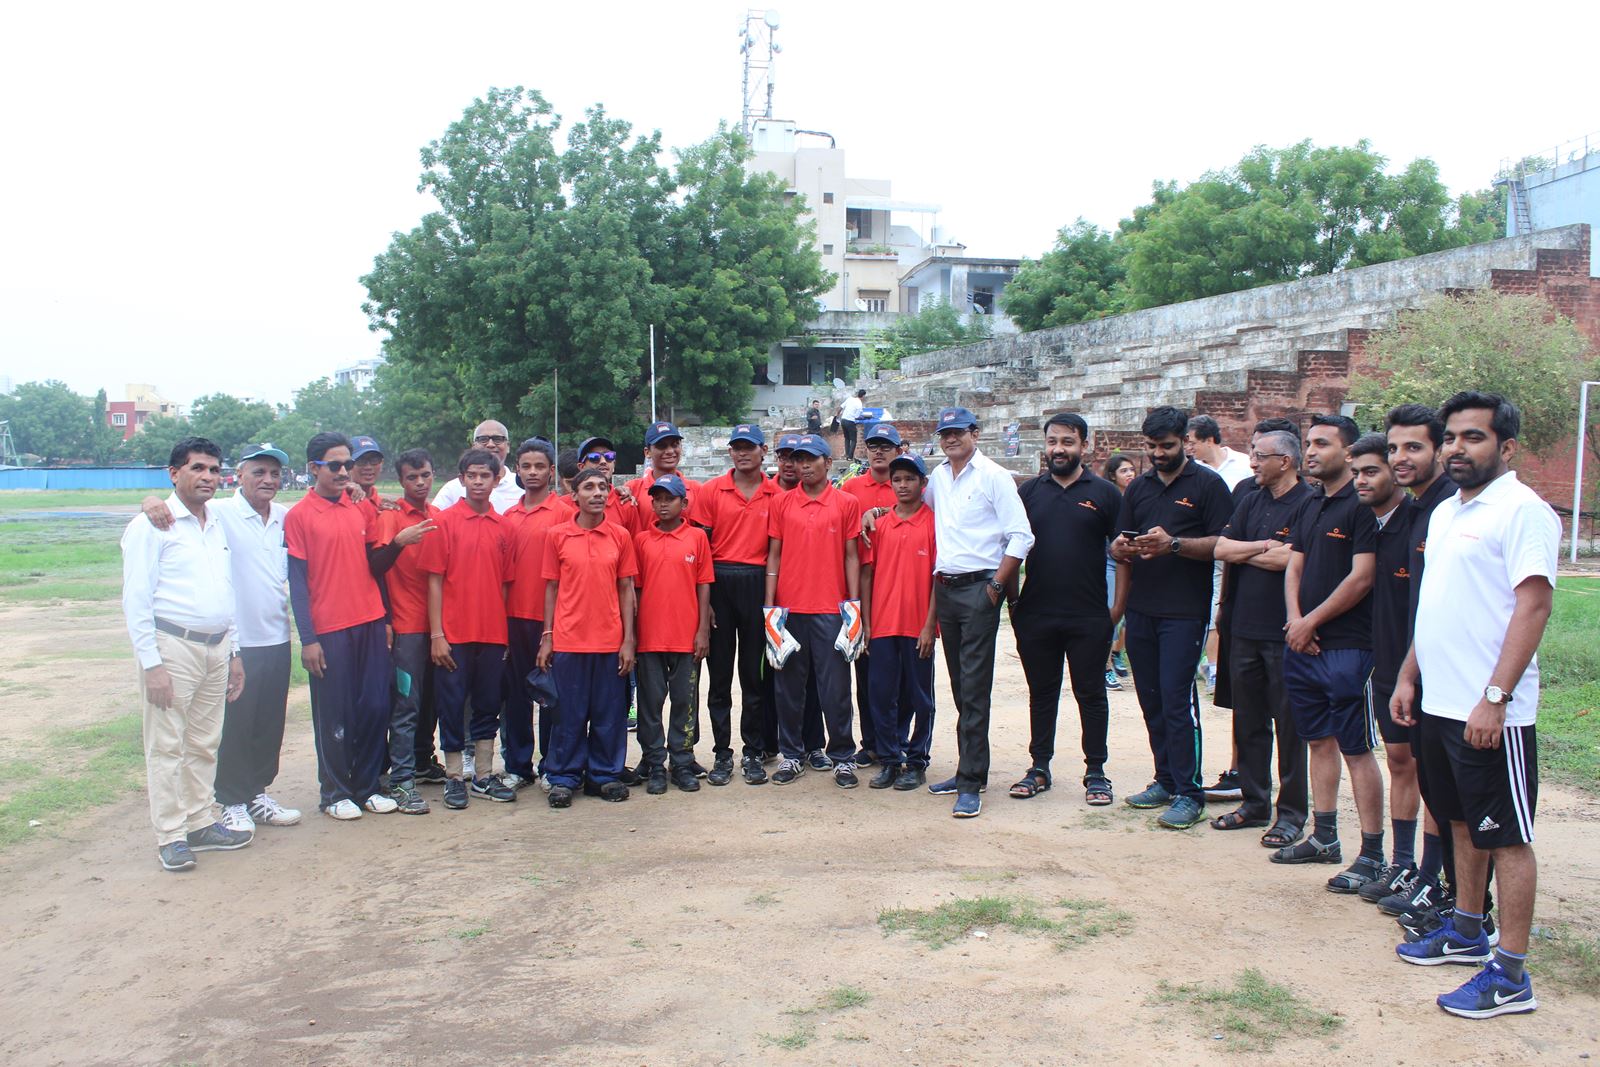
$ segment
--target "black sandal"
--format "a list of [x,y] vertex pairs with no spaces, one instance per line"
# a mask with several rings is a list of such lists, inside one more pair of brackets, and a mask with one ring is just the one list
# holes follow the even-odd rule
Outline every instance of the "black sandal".
[[1085,776],[1082,781],[1085,791],[1085,799],[1087,804],[1091,806],[1106,806],[1113,803],[1114,795],[1111,781],[1102,774],[1091,774]]
[[1280,848],[1269,857],[1271,862],[1283,864],[1296,864],[1313,863],[1336,864],[1343,862],[1339,841],[1328,844],[1321,843],[1313,836],[1293,845]]
[[1026,773],[1022,779],[1009,788],[1009,796],[1020,799],[1029,799],[1050,790],[1052,783],[1048,770],[1037,767],[1032,767]]
[[1225,831],[1264,826],[1268,825],[1268,820],[1264,817],[1259,817],[1248,814],[1243,808],[1239,808],[1212,819],[1208,822],[1212,829]]
[[1279,821],[1264,833],[1261,838],[1262,847],[1276,849],[1285,848],[1292,845],[1299,840],[1303,832],[1303,827],[1290,823]]

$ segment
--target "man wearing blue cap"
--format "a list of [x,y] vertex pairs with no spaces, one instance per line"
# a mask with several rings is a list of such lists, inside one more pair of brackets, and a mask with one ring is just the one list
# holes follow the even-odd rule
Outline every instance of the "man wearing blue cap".
[[[808,681],[802,732],[807,764],[818,772],[832,770],[833,763],[826,753],[825,730],[816,688],[815,676]],[[776,472],[772,480],[777,490],[782,493],[796,489],[800,483],[799,469],[795,459],[794,448],[803,435],[796,433],[787,433],[779,436],[774,449]],[[776,670],[762,658],[765,736],[767,740],[762,761],[770,762],[777,757],[779,749],[777,730]]]
[[[857,498],[863,512],[877,508],[893,508],[896,504],[896,495],[890,483],[890,462],[902,451],[902,439],[896,427],[887,421],[868,425],[865,436],[869,469],[842,482],[839,489]],[[867,657],[861,657],[855,663],[856,709],[861,748],[856,757],[859,766],[869,766],[875,763],[879,749],[876,743],[875,717],[871,703]]]
[[958,795],[951,814],[960,819],[981,814],[981,792],[986,788],[990,759],[988,736],[996,638],[1001,601],[1014,596],[1018,573],[1033,544],[1034,536],[1012,475],[978,451],[979,427],[975,416],[964,407],[943,408],[935,425],[946,461],[931,473],[925,499],[934,512],[937,552],[935,568],[935,600],[946,664],[957,712],[958,768],[955,777],[928,786],[930,793]]
[[376,526],[379,510],[385,502],[376,489],[376,482],[382,471],[384,460],[384,453],[375,438],[365,435],[351,437],[351,449],[354,466],[351,470],[351,496],[359,502],[366,514],[370,525]]
[[695,480],[679,475],[678,468],[682,458],[683,440],[681,431],[670,421],[657,421],[648,427],[644,437],[647,465],[644,473],[629,482],[626,487],[640,510],[640,530],[656,524],[657,520],[651,509],[649,491],[656,479],[668,475],[676,475],[680,477],[689,495],[686,501],[684,511],[686,521],[697,525],[701,524],[697,511],[697,501],[701,484]]
[[767,448],[761,426],[751,423],[736,425],[729,439],[730,471],[705,483],[700,494],[700,520],[707,528],[715,580],[709,593],[713,624],[710,636],[707,706],[713,735],[715,761],[707,780],[713,785],[727,784],[732,775],[732,679],[737,668],[741,692],[741,768],[746,784],[759,785],[769,780],[762,761],[766,751],[777,751],[775,707],[768,699],[762,681],[764,571],[768,549],[767,529],[769,510],[780,489],[761,469]]

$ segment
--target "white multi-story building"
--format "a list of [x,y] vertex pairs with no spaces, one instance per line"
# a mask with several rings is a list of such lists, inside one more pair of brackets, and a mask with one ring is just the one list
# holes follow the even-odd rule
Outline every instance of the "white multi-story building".
[[377,368],[385,361],[380,357],[359,360],[335,370],[334,379],[336,385],[353,384],[358,391],[366,389],[372,384]]

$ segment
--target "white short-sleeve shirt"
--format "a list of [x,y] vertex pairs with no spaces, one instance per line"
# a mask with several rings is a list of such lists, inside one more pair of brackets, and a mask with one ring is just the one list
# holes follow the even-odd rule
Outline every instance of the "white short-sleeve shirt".
[[[1431,715],[1465,721],[1483,694],[1498,661],[1515,604],[1515,588],[1530,577],[1540,577],[1555,586],[1561,524],[1552,508],[1519,480],[1514,472],[1505,473],[1464,504],[1460,492],[1440,503],[1430,517],[1424,549],[1425,561],[1413,639],[1422,680],[1423,710]],[[1512,691],[1505,724],[1524,727],[1535,723],[1539,691],[1538,656],[1534,657]]]

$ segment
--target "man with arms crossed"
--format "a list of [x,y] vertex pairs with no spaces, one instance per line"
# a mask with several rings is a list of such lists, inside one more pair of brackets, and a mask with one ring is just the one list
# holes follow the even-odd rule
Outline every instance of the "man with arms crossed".
[[149,803],[163,869],[180,872],[195,867],[194,852],[243,848],[252,842],[253,833],[228,829],[213,817],[213,794],[218,746],[223,728],[225,700],[240,696],[246,680],[234,625],[235,605],[227,539],[209,504],[220,481],[221,450],[207,439],[191,437],[177,442],[168,461],[174,492],[166,504],[176,519],[169,531],[158,531],[145,515],[136,516],[122,535],[124,616],[140,667]]
[[[1398,723],[1418,723],[1422,763],[1440,818],[1449,820],[1456,841],[1457,910],[1434,934],[1396,947],[1401,959],[1417,964],[1483,963],[1483,970],[1459,988],[1436,999],[1445,1011],[1471,1019],[1531,1011],[1538,1007],[1525,968],[1536,884],[1536,861],[1531,847],[1537,792],[1536,716],[1539,691],[1536,651],[1551,611],[1561,525],[1553,510],[1507,468],[1516,451],[1521,416],[1514,404],[1497,395],[1462,391],[1441,406],[1447,471],[1461,491],[1434,510],[1427,531],[1429,560],[1421,590],[1413,645],[1396,684],[1390,710]],[[1501,919],[1500,944],[1491,952],[1480,912],[1467,910],[1483,899],[1491,855],[1494,861]],[[1415,700],[1419,678],[1424,683],[1420,715]]]

